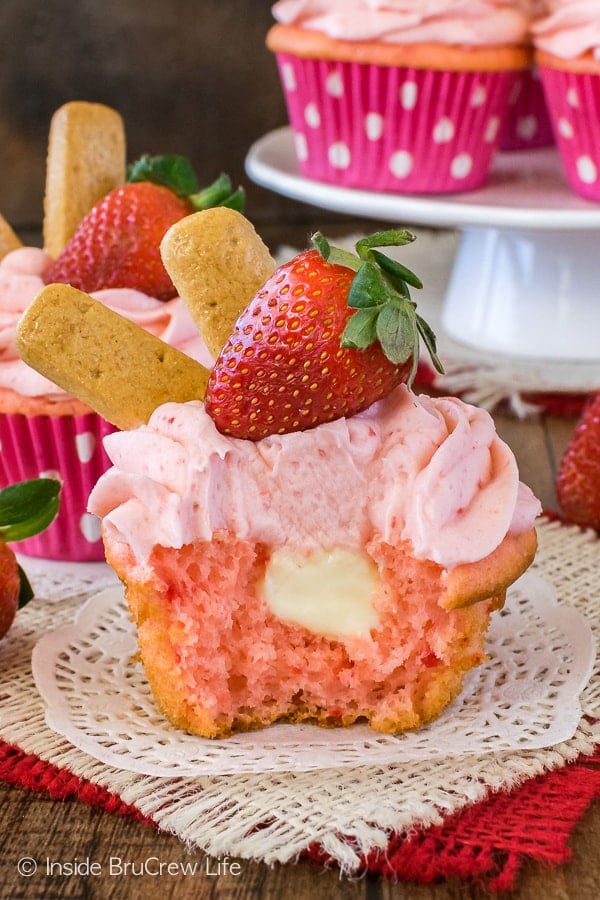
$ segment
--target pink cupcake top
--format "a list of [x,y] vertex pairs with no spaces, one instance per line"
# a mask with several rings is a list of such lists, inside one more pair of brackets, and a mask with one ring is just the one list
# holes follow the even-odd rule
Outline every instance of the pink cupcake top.
[[516,6],[533,19],[539,17],[547,12],[548,0],[514,0]]
[[[38,248],[21,247],[7,254],[0,262],[0,388],[9,388],[24,396],[43,397],[56,400],[70,395],[28,366],[18,355],[15,343],[15,332],[20,317],[28,305],[44,287],[43,274],[52,261],[50,255]],[[177,297],[164,303],[134,289],[103,289],[91,295],[112,309],[203,364],[211,366],[212,360],[182,300]]]
[[438,43],[469,46],[519,45],[525,42],[528,30],[529,16],[514,0],[418,0],[279,0],[272,9],[273,16],[279,23],[319,31],[334,39],[396,43]]
[[558,57],[565,59],[573,59],[590,53],[596,59],[600,60],[600,0],[547,0],[548,14],[531,25],[534,44],[537,48]]
[[489,413],[454,398],[417,397],[403,385],[362,413],[305,431],[268,437],[255,442],[220,435],[200,402],[164,404],[153,413],[147,425],[106,437],[105,448],[114,465],[99,481],[90,496],[89,511],[103,519],[103,525],[115,540],[124,540],[133,548],[139,567],[144,568],[155,545],[178,548],[195,540],[211,540],[216,531],[227,530],[244,540],[304,551],[340,548],[359,552],[374,535],[393,545],[409,539],[418,558],[430,559],[447,568],[485,558],[511,533],[529,531],[541,507],[529,489],[520,482],[514,454],[498,436]]

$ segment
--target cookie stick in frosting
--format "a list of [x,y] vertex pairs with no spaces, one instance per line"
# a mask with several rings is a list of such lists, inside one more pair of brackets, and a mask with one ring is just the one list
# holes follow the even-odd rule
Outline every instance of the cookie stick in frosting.
[[29,306],[19,322],[16,341],[18,352],[26,363],[56,384],[85,403],[120,429],[134,428],[146,422],[156,407],[167,401],[183,402],[203,399],[209,372],[200,364],[86,294],[65,284],[52,284],[45,287]]
[[83,218],[100,199],[110,191],[124,182],[126,173],[126,143],[124,126],[121,116],[116,110],[102,104],[79,101],[71,101],[60,107],[52,116],[48,140],[43,231],[44,247],[53,258],[57,257],[70,239]]
[[216,357],[231,333],[235,321],[257,291],[277,267],[266,246],[248,219],[238,211],[225,207],[216,207],[197,212],[183,218],[168,230],[161,243],[161,253],[164,264],[179,294],[184,301],[210,353]]

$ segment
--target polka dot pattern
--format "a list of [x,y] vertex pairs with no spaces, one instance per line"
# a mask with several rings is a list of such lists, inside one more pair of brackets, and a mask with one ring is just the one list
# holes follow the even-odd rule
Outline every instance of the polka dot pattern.
[[369,140],[376,141],[380,139],[383,134],[385,121],[383,116],[379,113],[370,112],[365,117],[365,134]]
[[402,81],[399,94],[400,104],[403,109],[409,111],[416,108],[418,97],[418,88],[417,83],[409,78]]
[[600,75],[557,71],[543,67],[540,73],[550,114],[554,123],[556,141],[567,182],[574,192],[589,200],[600,202]]
[[296,58],[288,54],[279,54],[277,58],[293,131],[296,154],[301,171],[309,178],[346,186],[397,192],[443,192],[472,190],[484,182],[498,141],[499,125],[516,77],[515,73],[451,73]]
[[532,149],[551,146],[555,143],[553,131],[541,81],[536,70],[519,73],[509,98],[508,110],[501,128],[499,138],[499,145],[501,150],[515,150]]
[[91,431],[85,431],[75,435],[75,449],[77,457],[82,464],[88,464],[93,457],[97,446],[96,437]]
[[104,436],[114,431],[113,427],[95,413],[82,416],[51,417],[47,416],[28,417],[17,415],[0,414],[0,442],[4,451],[0,454],[0,487],[23,480],[40,477],[51,477],[61,482],[60,508],[57,517],[45,531],[16,545],[23,554],[57,560],[100,561],[104,559],[99,520],[87,512],[87,502],[90,492],[100,476],[111,466],[102,443]]

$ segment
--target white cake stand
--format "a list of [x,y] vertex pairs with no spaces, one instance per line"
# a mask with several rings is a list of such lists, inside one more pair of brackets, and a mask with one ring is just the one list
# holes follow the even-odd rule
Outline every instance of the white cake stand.
[[246,172],[256,183],[294,199],[344,213],[402,224],[427,225],[459,229],[460,240],[440,311],[441,325],[450,338],[465,348],[465,354],[495,361],[539,373],[530,386],[554,390],[589,390],[600,387],[600,206],[581,199],[567,187],[555,148],[498,154],[488,184],[480,190],[459,195],[403,195],[344,188],[310,180],[299,174],[290,126],[270,132],[251,147],[246,159]]

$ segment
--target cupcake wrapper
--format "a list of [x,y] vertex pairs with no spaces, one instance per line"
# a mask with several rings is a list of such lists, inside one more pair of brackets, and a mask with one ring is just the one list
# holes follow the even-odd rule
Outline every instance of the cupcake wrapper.
[[12,545],[15,550],[26,555],[57,560],[84,561],[100,561],[105,559],[99,520],[86,511],[88,497],[97,479],[112,465],[102,445],[102,438],[116,429],[94,412],[86,415],[53,417],[0,414],[0,487],[41,476],[58,478],[62,483],[59,513],[53,522],[44,532]]
[[600,201],[600,75],[556,70],[540,66],[540,73],[566,179],[574,192],[587,199]]
[[553,130],[546,102],[543,85],[538,70],[520,71],[510,94],[508,110],[500,135],[499,146],[501,150],[509,151],[531,149],[553,146],[555,142]]
[[403,193],[433,193],[467,191],[478,187],[485,181],[498,141],[510,94],[519,72],[450,72],[306,59],[280,53],[277,60],[290,120],[294,134],[297,159],[302,174],[313,179],[343,186]]

